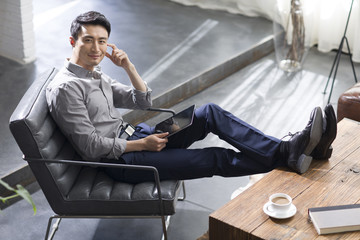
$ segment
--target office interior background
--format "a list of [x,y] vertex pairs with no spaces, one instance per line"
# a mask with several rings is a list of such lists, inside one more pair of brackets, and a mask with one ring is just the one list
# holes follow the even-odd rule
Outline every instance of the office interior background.
[[[37,207],[37,214],[33,214],[31,206],[25,201],[20,199],[2,205],[0,217],[0,239],[44,239],[48,219],[53,213],[26,163],[22,158],[22,154],[11,134],[8,125],[11,114],[30,85],[40,74],[53,67],[60,69],[71,52],[69,27],[72,21],[78,14],[90,10],[102,12],[112,22],[112,31],[109,41],[126,51],[139,72],[153,90],[153,96],[160,105],[179,111],[192,104],[200,105],[210,102],[217,104],[266,133],[280,138],[291,132],[301,130],[306,124],[311,110],[317,106],[325,107],[329,99],[330,86],[324,91],[345,28],[351,1],[318,1],[314,4],[304,0],[304,6],[311,8],[319,18],[312,22],[313,39],[300,70],[293,72],[286,72],[279,68],[274,47],[273,15],[276,1],[233,1],[105,0],[61,0],[0,0],[0,110],[0,178],[13,186],[20,183],[29,190]],[[186,200],[177,204],[177,211],[171,220],[168,232],[170,239],[196,239],[208,231],[208,215],[229,201],[249,183],[249,176],[229,178],[216,177],[184,181],[188,192]],[[65,219],[53,239],[160,239],[162,231],[159,219],[125,219],[111,220],[97,219],[77,220]],[[353,71],[348,53],[344,48],[338,68],[330,101],[336,110],[339,96],[355,84]],[[351,48],[356,75],[359,79],[360,67],[360,2],[355,0],[347,34]],[[125,72],[111,63],[107,58],[101,64],[103,71],[124,84],[130,84]],[[210,146],[231,147],[213,135],[209,135],[204,141],[195,144],[190,148],[200,148]],[[151,125],[159,120],[158,116],[146,121]],[[128,110],[119,110],[126,114],[132,115]],[[4,188],[0,188],[0,193],[5,193]]]

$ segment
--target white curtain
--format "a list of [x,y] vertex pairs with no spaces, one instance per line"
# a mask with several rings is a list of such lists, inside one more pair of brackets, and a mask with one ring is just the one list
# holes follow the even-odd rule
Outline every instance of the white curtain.
[[[311,12],[311,33],[312,44],[318,44],[318,50],[324,52],[328,52],[334,49],[338,49],[341,39],[343,36],[352,0],[301,0],[305,11]],[[273,21],[275,7],[278,1],[279,5],[284,4],[285,1],[290,2],[291,0],[171,0],[189,6],[198,6],[202,8],[224,10],[236,14],[240,14],[252,17],[261,16]],[[360,62],[360,6],[359,0],[354,0],[353,7],[349,24],[346,35],[348,39],[354,62]],[[343,52],[347,52],[346,45],[344,44]]]

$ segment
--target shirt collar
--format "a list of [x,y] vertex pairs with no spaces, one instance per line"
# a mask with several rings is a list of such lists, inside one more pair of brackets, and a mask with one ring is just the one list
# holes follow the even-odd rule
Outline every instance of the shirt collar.
[[94,67],[94,71],[90,71],[78,65],[73,63],[66,59],[64,64],[65,66],[70,72],[74,73],[77,77],[82,78],[89,78],[89,79],[93,78],[97,79],[101,79],[102,72],[101,71],[101,67],[98,65]]

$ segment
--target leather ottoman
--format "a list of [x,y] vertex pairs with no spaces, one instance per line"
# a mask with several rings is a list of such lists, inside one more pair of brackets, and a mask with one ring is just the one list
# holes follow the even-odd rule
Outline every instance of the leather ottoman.
[[337,116],[337,120],[338,122],[344,118],[348,118],[356,121],[360,121],[360,83],[356,83],[355,85],[340,95],[339,100],[338,98]]

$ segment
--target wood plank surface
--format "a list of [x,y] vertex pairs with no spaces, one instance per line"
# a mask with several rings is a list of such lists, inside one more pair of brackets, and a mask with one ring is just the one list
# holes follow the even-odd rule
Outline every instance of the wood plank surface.
[[[348,119],[343,119],[338,125],[338,133],[333,145],[334,150],[332,156],[329,161],[314,160],[309,171],[301,175],[288,171],[288,169],[276,169],[269,173],[258,182],[221,208],[210,215],[209,222],[209,230],[210,240],[225,239],[229,240],[234,239],[337,239],[360,239],[360,232],[319,236],[316,232],[311,222],[308,221],[308,208],[313,207],[359,203],[360,201],[360,137],[360,127],[359,123]],[[262,209],[264,204],[267,202],[270,195],[277,192],[283,192],[288,194],[293,198],[293,202],[297,208],[297,212],[293,218],[282,220],[271,218],[264,213]]]

